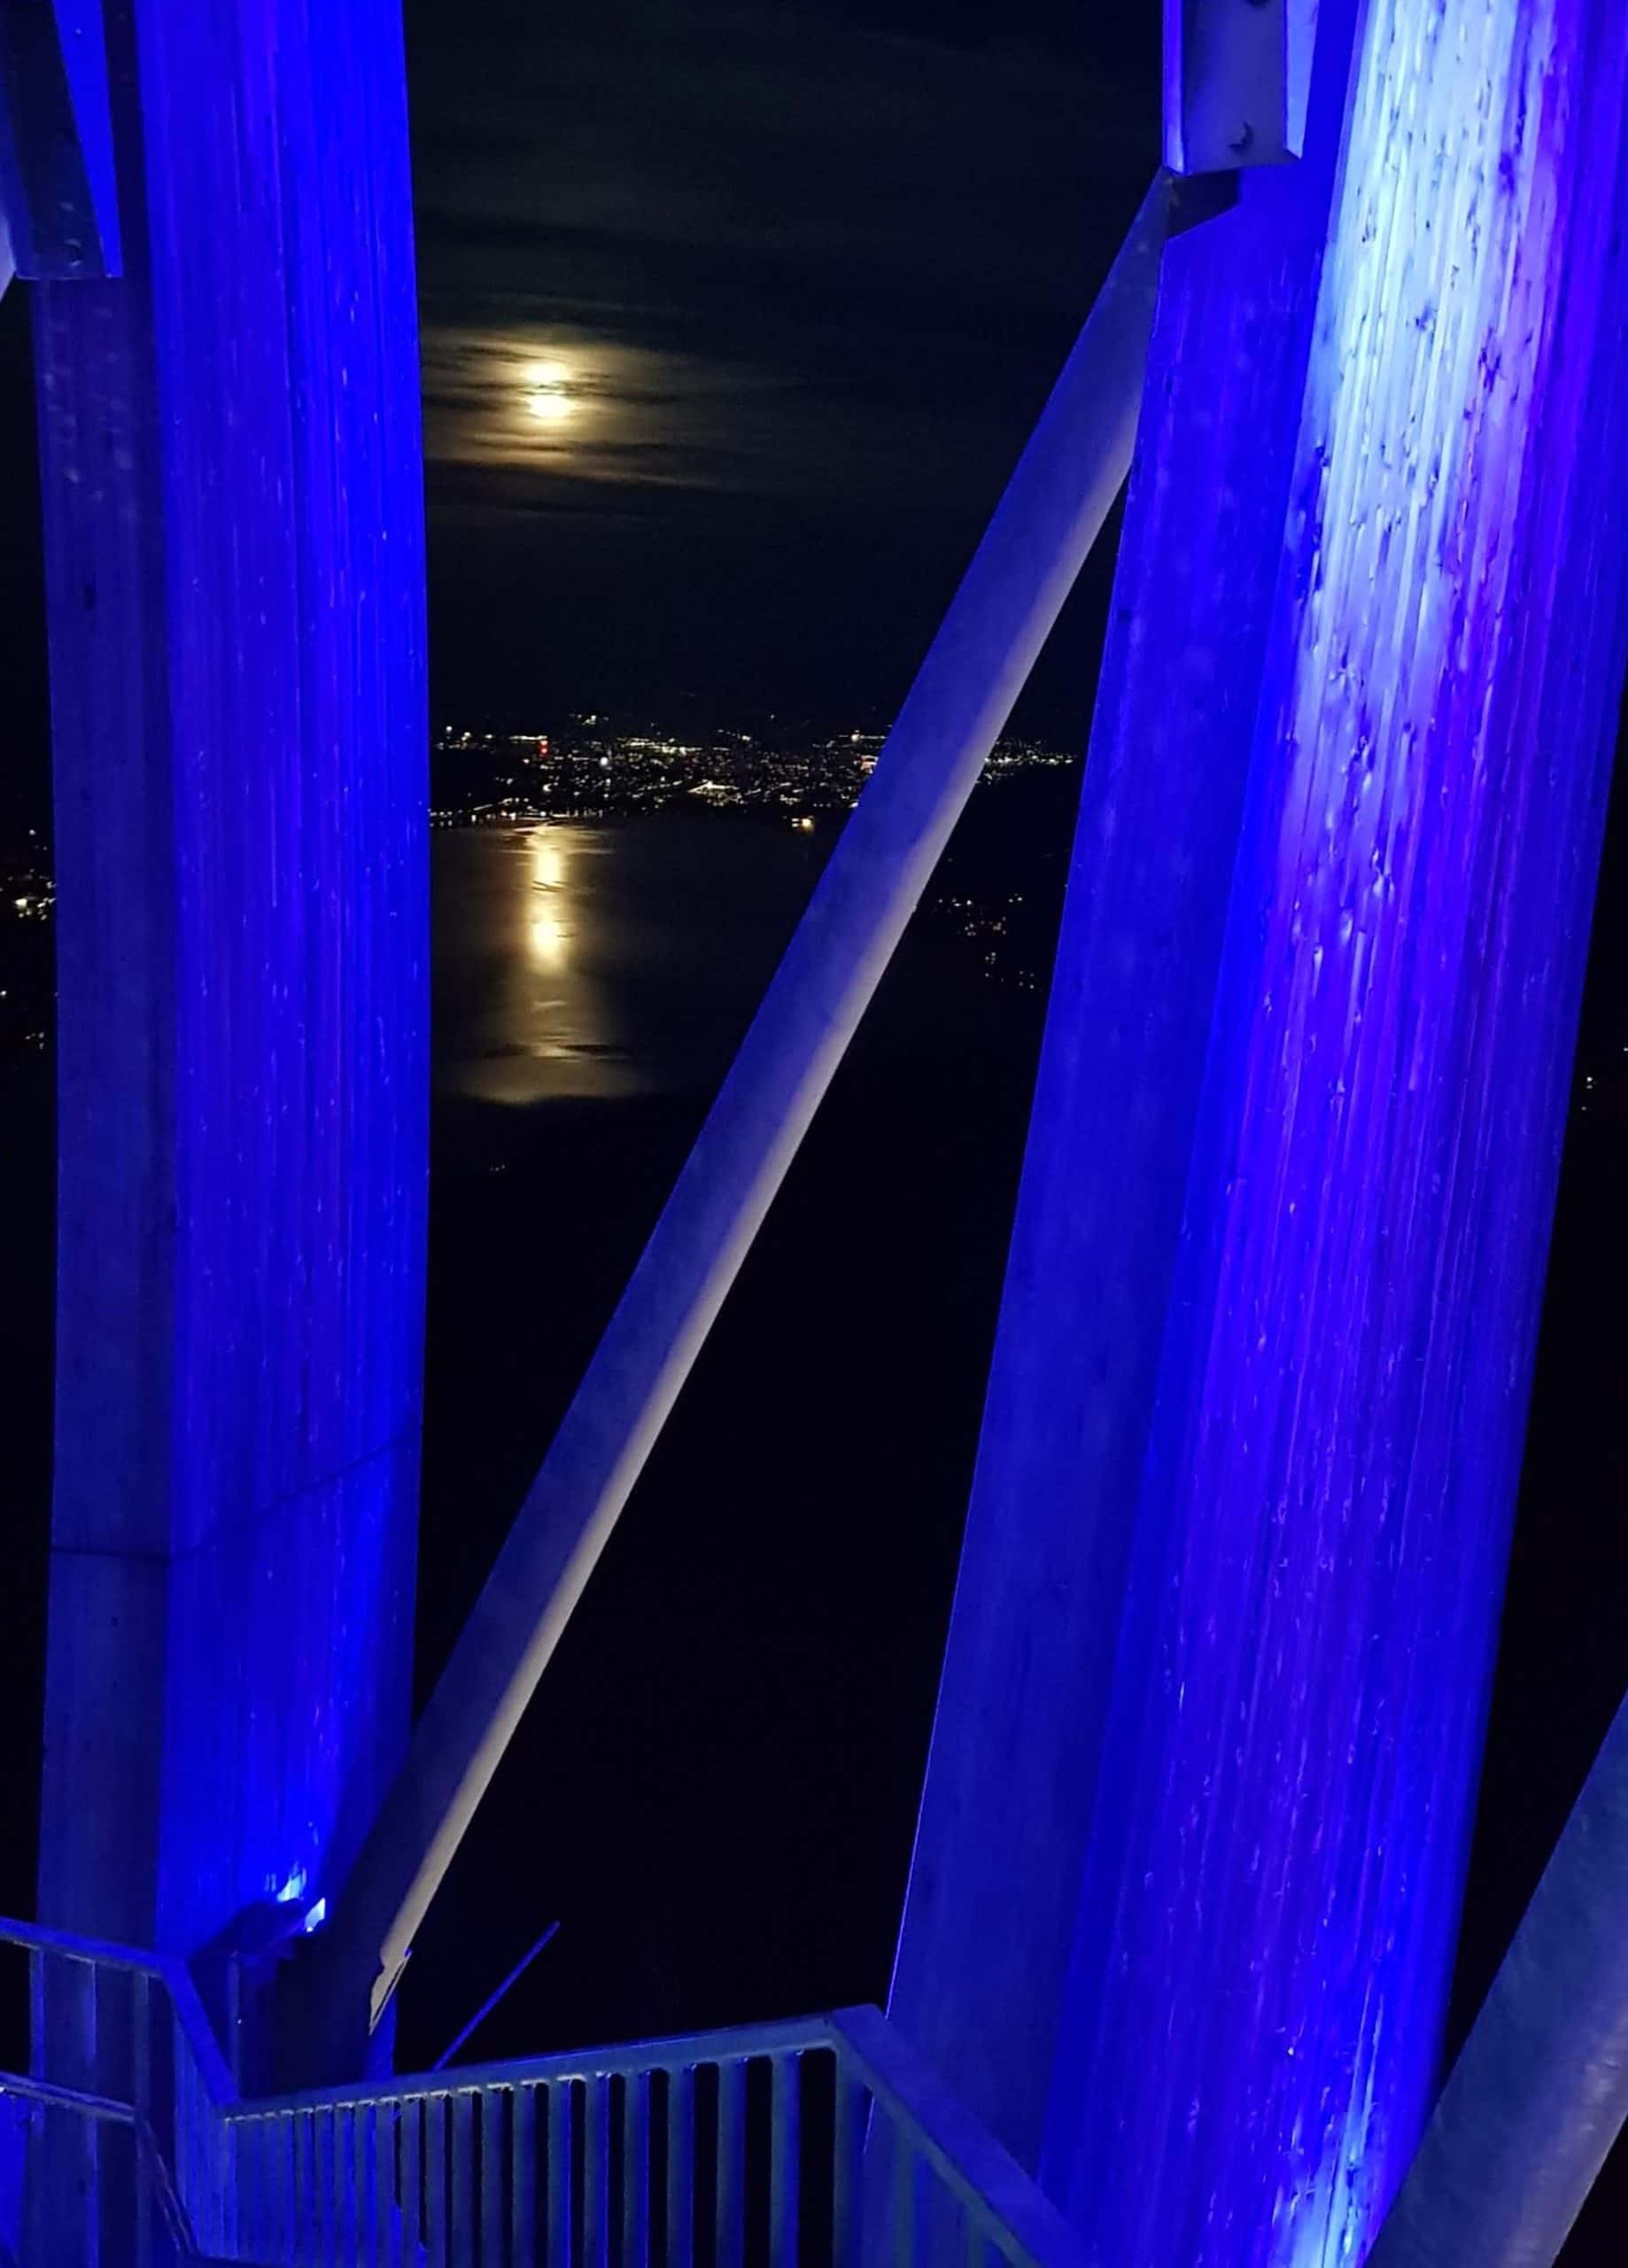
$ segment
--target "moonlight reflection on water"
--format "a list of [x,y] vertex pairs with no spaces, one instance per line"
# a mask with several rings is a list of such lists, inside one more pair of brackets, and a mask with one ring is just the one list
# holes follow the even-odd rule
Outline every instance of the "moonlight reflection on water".
[[708,812],[608,823],[560,823],[443,831],[434,837],[436,1061],[440,1091],[482,1102],[523,1106],[563,1098],[609,1098],[716,1083],[727,1065],[816,879],[833,835],[808,834]]
[[[714,1089],[725,1073],[841,829],[840,817],[677,809],[639,818],[443,829],[433,835],[435,1064],[441,1097],[508,1107]],[[1062,823],[1037,831],[1034,815],[1014,832],[1031,846],[1015,866],[1000,850],[1011,789],[976,806],[976,858],[950,857],[861,1027],[860,1047],[972,1059],[982,1051],[1027,1060],[1036,1043],[1043,982],[1068,835]],[[1031,843],[1037,832],[1055,871],[1046,882]]]

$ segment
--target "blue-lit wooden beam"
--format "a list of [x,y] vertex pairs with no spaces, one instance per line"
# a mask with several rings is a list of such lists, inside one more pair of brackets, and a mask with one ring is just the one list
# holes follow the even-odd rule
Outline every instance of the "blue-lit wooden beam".
[[1628,1720],[1626,1702],[1620,1708],[1432,2116],[1425,2138],[1370,2255],[1373,2268],[1552,2268],[1628,2116]]
[[0,292],[5,287],[8,244],[12,271],[27,279],[81,279],[120,274],[121,256],[102,0],[0,0]]
[[1627,54],[1618,0],[1367,0],[1330,247],[1325,266],[1196,1139],[1136,1522],[1041,2176],[1098,2258],[1160,2268],[1323,2268],[1363,2256],[1410,2159],[1432,2100],[1516,1488],[1628,631],[1628,420],[1623,414]]
[[127,275],[121,283],[42,285],[35,304],[50,624],[58,900],[60,1207],[56,1435],[41,1904],[53,1923],[193,1954],[267,1906],[297,1921],[346,1865],[399,1756],[407,1728],[421,1370],[427,1148],[427,750],[418,375],[404,70],[398,0],[116,0],[108,35]]
[[1327,0],[1315,131],[1304,165],[1244,175],[1237,208],[1168,246],[1025,1167],[889,2010],[963,2099],[1032,2171],[1038,2163],[1075,1922],[1138,1487],[1148,1437],[1285,520],[1351,58],[1353,0]]

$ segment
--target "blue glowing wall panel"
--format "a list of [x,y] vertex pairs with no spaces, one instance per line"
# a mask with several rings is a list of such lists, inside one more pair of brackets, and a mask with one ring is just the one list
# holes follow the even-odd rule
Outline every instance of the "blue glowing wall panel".
[[1407,2161],[1434,2083],[1538,1320],[1609,764],[1628,646],[1628,429],[1623,413],[1625,38],[1616,0],[1368,0],[1333,237],[1325,263],[1289,524],[1122,1628],[1042,2176],[1100,2258],[1151,2268],[1317,2268],[1361,2255]]
[[1238,206],[1168,245],[1035,1109],[891,2000],[894,2020],[1022,2163],[1037,2163],[1084,1860],[1126,1565],[1175,1255],[1283,532],[1348,75],[1353,0],[1326,6],[1310,156],[1302,166],[1245,175]]
[[427,766],[418,376],[403,62],[398,0],[128,2],[109,12],[127,281],[42,289],[36,305],[57,789],[60,1024],[59,1350],[41,1900],[52,1922],[195,1951],[290,1882],[330,1890],[368,1822],[406,1737],[421,1381],[427,1138]]

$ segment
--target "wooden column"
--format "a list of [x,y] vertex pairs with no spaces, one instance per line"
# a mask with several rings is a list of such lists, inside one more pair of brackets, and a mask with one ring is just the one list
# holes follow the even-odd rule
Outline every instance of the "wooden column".
[[[1434,2089],[1516,1490],[1628,632],[1625,43],[1611,0],[1363,0],[1330,226],[1269,563],[1276,583],[1260,639],[1238,635],[1261,588],[1249,506],[1275,457],[1269,421],[1204,484],[1197,535],[1126,553],[1124,662],[1105,688],[1125,754],[1085,787],[1092,859],[1075,873],[894,2010],[1025,2153],[1094,2256],[1151,2268],[1317,2268],[1363,2255],[1416,2145]],[[1196,337],[1170,383],[1189,388],[1190,438],[1252,418],[1269,326]],[[1214,870],[1227,893],[1207,970],[1182,920]],[[1240,756],[1232,839],[1189,818]],[[1200,975],[1211,990],[1197,1045],[1164,1038],[1174,998],[1190,1014]],[[1238,557],[1198,587],[1182,563],[1206,533]],[[1214,685],[1184,711],[1190,673],[1208,656]],[[1155,503],[1178,454],[1143,470]]]
[[1168,245],[1035,1102],[889,2009],[895,2023],[1027,2168],[1037,2165],[1100,1757],[1139,1476],[1145,1454],[1239,832],[1348,77],[1353,4],[1325,5],[1313,130],[1301,164],[1243,175],[1238,205]]
[[193,1953],[268,1902],[303,1915],[363,1835],[406,1737],[421,1383],[427,1140],[427,755],[418,372],[403,58],[396,0],[112,1],[108,46],[126,270],[123,281],[41,287],[36,306],[57,807],[60,1061],[58,1350],[41,1908],[49,1922]]

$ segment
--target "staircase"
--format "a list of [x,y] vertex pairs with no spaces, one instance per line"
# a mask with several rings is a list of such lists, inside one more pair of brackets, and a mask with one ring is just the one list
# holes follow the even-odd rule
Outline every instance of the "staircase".
[[1081,2268],[1076,2241],[1027,2175],[938,2085],[874,2008],[857,2008],[802,2020],[266,2098],[239,2096],[183,1963],[19,1923],[0,1921],[0,1952],[27,1974],[27,2073],[0,2071],[0,2256],[28,2268],[165,2268],[172,2262],[252,2262],[267,2268],[878,2268],[878,2264],[1012,2263],[1022,2268]]

